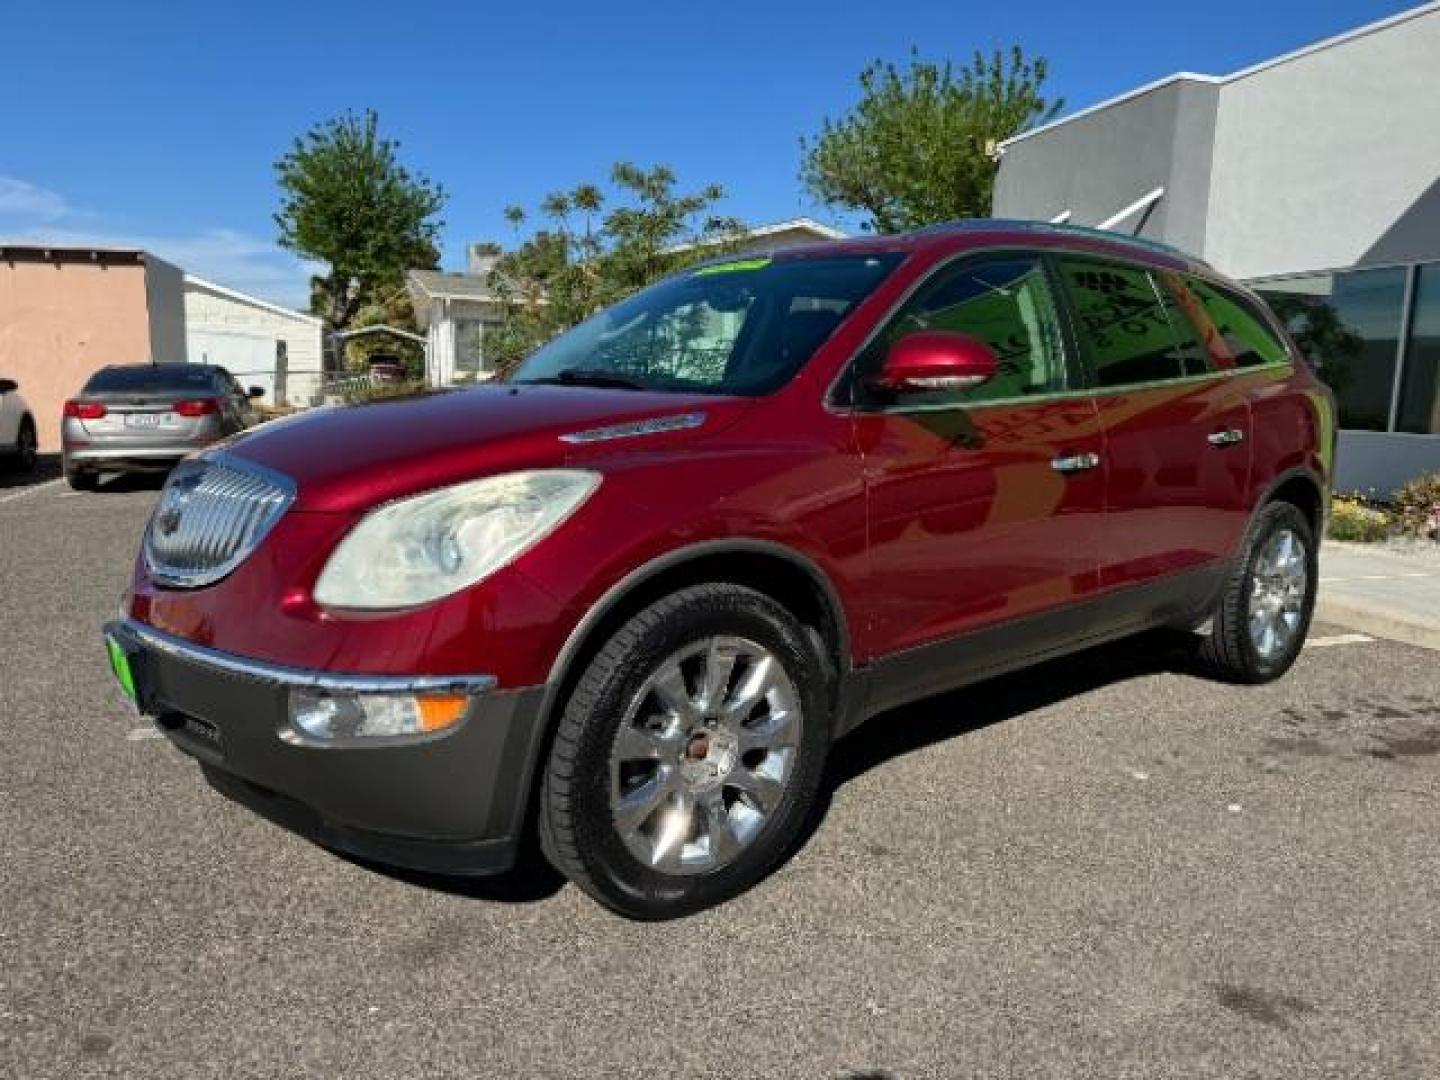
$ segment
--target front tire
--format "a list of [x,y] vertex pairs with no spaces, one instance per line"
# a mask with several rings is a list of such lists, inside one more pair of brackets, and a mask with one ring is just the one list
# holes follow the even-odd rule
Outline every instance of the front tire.
[[651,605],[625,623],[589,663],[565,706],[544,775],[541,796],[541,836],[548,856],[560,871],[599,902],[630,918],[653,920],[683,916],[731,898],[760,880],[797,840],[815,800],[829,746],[831,669],[805,628],[782,606],[756,590],[720,583],[689,587]]
[[1294,504],[1278,502],[1263,506],[1250,525],[1241,556],[1226,581],[1213,617],[1211,635],[1202,641],[1199,652],[1201,663],[1213,676],[1236,683],[1256,684],[1276,680],[1293,665],[1303,646],[1311,622],[1318,578],[1317,546],[1311,522]]

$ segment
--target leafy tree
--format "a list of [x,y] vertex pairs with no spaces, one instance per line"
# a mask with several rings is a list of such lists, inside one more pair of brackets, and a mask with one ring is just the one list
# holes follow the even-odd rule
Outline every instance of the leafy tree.
[[826,119],[816,139],[801,139],[803,186],[823,205],[867,213],[866,227],[884,233],[904,231],[950,219],[989,215],[997,161],[996,146],[1005,139],[1054,117],[1064,102],[1047,100],[1042,91],[1049,67],[1044,58],[1027,59],[1017,45],[1007,56],[998,51],[988,58],[977,52],[970,64],[960,68],[923,61],[913,50],[908,70],[876,60],[860,74],[861,101],[840,120]]
[[[499,329],[487,331],[486,350],[505,371],[546,341],[604,307],[686,265],[732,248],[743,228],[738,220],[715,212],[726,192],[714,183],[692,192],[676,192],[677,178],[667,166],[644,169],[623,161],[611,168],[610,194],[590,182],[548,195],[539,203],[539,214],[545,223],[498,262],[490,282],[505,311]],[[531,219],[522,207],[509,206],[504,217],[519,232]]]
[[281,208],[274,216],[281,246],[326,265],[326,272],[312,279],[311,312],[324,317],[332,330],[348,329],[366,305],[389,306],[384,296],[401,286],[406,269],[436,267],[440,255],[436,243],[442,223],[437,216],[447,198],[443,190],[423,176],[411,173],[398,161],[399,142],[381,136],[377,113],[368,109],[363,115],[348,113],[316,125],[294,140],[290,150],[274,165],[282,194]]

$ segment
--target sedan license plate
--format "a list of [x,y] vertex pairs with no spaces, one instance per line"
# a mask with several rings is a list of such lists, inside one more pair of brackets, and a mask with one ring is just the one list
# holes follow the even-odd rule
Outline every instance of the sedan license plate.
[[151,428],[161,426],[164,421],[164,414],[158,413],[131,413],[126,415],[125,422],[127,427],[138,428]]

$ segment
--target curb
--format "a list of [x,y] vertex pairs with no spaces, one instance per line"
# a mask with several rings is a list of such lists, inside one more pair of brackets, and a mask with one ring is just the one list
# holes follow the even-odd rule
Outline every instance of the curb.
[[1381,605],[1345,597],[1326,596],[1323,587],[1314,609],[1314,618],[1371,634],[1375,636],[1433,650],[1440,651],[1440,624],[1396,614],[1393,610]]

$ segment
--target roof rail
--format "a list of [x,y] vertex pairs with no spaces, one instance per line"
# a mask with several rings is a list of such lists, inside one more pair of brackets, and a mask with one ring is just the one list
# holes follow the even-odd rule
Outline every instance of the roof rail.
[[973,218],[952,220],[931,225],[914,231],[912,235],[923,235],[975,231],[991,231],[999,229],[1091,237],[1156,251],[1203,265],[1208,265],[1204,260],[1166,242],[1124,234],[1105,229],[1065,223],[1057,223],[1026,219]]

